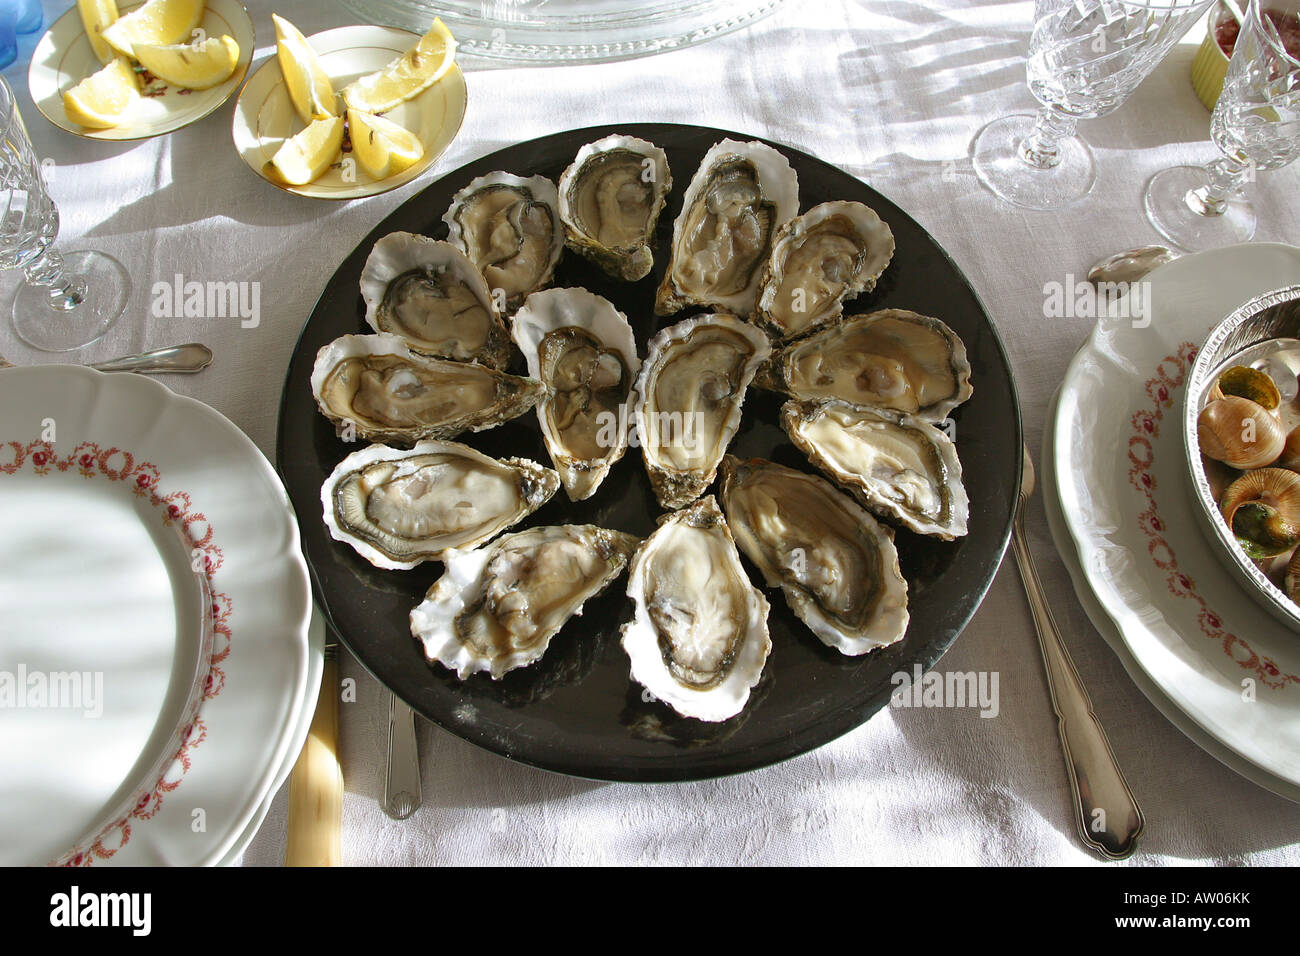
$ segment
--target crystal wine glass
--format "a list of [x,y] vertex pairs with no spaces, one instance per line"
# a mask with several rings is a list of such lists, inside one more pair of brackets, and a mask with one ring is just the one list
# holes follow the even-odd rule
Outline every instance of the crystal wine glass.
[[1248,191],[1257,171],[1280,168],[1300,157],[1300,0],[1251,0],[1238,35],[1221,94],[1211,118],[1211,139],[1224,155],[1203,167],[1181,166],[1163,170],[1149,180],[1143,199],[1148,219],[1165,238],[1190,252],[1248,240],[1254,235],[1257,219]]
[[48,351],[67,351],[97,340],[122,315],[131,285],[125,268],[114,258],[94,251],[71,252],[61,256],[50,248],[58,232],[58,212],[47,192],[43,175],[8,83],[0,76],[0,194],[0,268],[23,268],[25,275],[13,302],[13,326],[19,338],[29,346]]
[[1047,209],[1068,205],[1088,193],[1095,180],[1095,164],[1091,149],[1075,132],[1078,119],[1101,117],[1117,109],[1215,0],[1036,0],[1035,22],[1030,42],[1027,71],[1029,89],[1043,105],[1038,114],[1015,114],[992,121],[978,133],[972,145],[973,166],[980,180],[1002,199],[1028,208]]

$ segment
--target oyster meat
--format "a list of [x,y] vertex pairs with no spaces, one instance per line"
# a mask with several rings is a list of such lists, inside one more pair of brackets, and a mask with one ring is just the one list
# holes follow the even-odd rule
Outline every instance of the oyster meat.
[[361,293],[366,306],[366,321],[375,332],[396,334],[405,339],[416,352],[456,361],[474,361],[503,370],[509,361],[509,336],[480,273],[456,246],[415,234],[397,231],[377,241],[365,263],[360,280]]
[[320,411],[345,433],[350,428],[353,436],[373,441],[409,444],[426,438],[448,439],[468,430],[481,431],[528,412],[544,394],[544,386],[534,379],[511,375],[487,366],[432,358],[413,353],[403,338],[387,334],[342,336],[319,350],[310,382]]
[[781,414],[782,428],[816,466],[849,491],[872,512],[894,520],[917,533],[949,540],[966,534],[969,508],[956,447],[943,431],[915,417],[885,409],[876,409],[832,401],[785,402]]
[[570,499],[576,501],[590,497],[625,451],[630,420],[628,402],[633,380],[640,367],[634,335],[625,315],[604,298],[577,288],[544,290],[531,294],[512,319],[512,336],[527,360],[529,374],[543,383],[547,392],[536,408],[545,443]]
[[648,275],[654,263],[650,245],[672,181],[666,153],[652,143],[632,136],[612,135],[583,147],[558,181],[559,214],[565,228],[567,246],[592,261],[613,278],[634,282]]
[[456,671],[460,678],[485,670],[496,680],[512,669],[530,665],[543,656],[552,638],[572,616],[581,614],[583,604],[606,588],[623,570],[640,541],[635,536],[590,525],[538,526],[504,536],[475,550],[450,550],[444,556],[446,572],[429,590],[424,600],[410,612],[412,636],[423,644],[426,657]]
[[323,484],[321,495],[324,519],[333,538],[348,544],[377,568],[410,569],[427,560],[439,560],[449,548],[471,548],[488,541],[544,504],[560,486],[557,473],[527,459],[510,458],[498,461],[460,443],[426,440],[406,451],[376,444],[346,456]]
[[743,461],[728,455],[723,463],[722,495],[724,508],[739,547],[760,570],[769,587],[780,587],[792,609],[824,643],[854,657],[901,640],[908,626],[907,585],[901,572],[892,532],[824,479],[761,459]]
[[493,172],[472,181],[454,196],[452,203],[443,217],[449,228],[448,240],[465,252],[481,273],[502,311],[512,314],[529,294],[549,284],[565,245],[564,230],[558,214],[559,199],[555,185],[542,175],[525,178],[502,172]]
[[776,340],[792,338],[833,321],[842,314],[844,301],[871,290],[893,256],[895,244],[892,231],[870,207],[858,202],[825,202],[782,225],[773,239],[772,252],[760,278],[755,322]]
[[678,508],[697,498],[714,479],[717,468],[739,426],[745,391],[758,368],[771,352],[766,336],[751,324],[726,314],[708,314],[682,321],[661,331],[649,342],[649,351],[635,383],[635,420],[643,457],[657,498],[664,508]]
[[855,404],[901,410],[930,422],[940,421],[972,394],[966,349],[958,336],[941,320],[905,310],[890,309],[852,317],[778,349],[756,379],[758,385],[801,399],[832,398]]
[[754,311],[761,271],[769,255],[775,232],[798,212],[798,177],[782,154],[761,142],[744,143],[727,139],[710,148],[684,193],[682,210],[674,224],[670,263],[656,297],[656,314],[669,315],[689,305],[701,305],[747,317]]
[[711,722],[723,721],[741,712],[759,679],[772,646],[767,627],[768,601],[748,580],[728,526],[714,498],[710,495],[681,510],[661,517],[658,529],[640,547],[631,560],[627,593],[635,605],[634,618],[622,628],[622,645],[630,658],[632,678],[683,716]]

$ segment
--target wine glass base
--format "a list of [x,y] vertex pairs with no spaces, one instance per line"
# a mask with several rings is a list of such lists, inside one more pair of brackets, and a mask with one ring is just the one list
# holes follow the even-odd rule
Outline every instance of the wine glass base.
[[21,284],[13,301],[12,324],[19,339],[29,346],[44,351],[68,351],[91,343],[100,338],[123,313],[131,286],[125,267],[111,256],[93,250],[62,253],[64,276],[84,282],[85,294],[80,304],[66,310],[56,307],[49,294],[49,288],[26,281]]
[[1095,163],[1091,149],[1076,135],[1059,141],[1060,162],[1049,168],[1039,168],[1025,161],[1020,154],[1020,145],[1033,130],[1037,117],[1033,114],[1014,114],[990,122],[979,131],[972,143],[971,152],[974,169],[979,180],[996,195],[1008,202],[1031,209],[1053,209],[1067,206],[1086,195],[1093,187],[1096,177]]
[[1210,177],[1204,167],[1180,166],[1160,171],[1149,180],[1144,193],[1144,206],[1148,220],[1162,236],[1184,250],[1192,252],[1225,246],[1250,240],[1255,233],[1257,217],[1251,200],[1239,194],[1233,194],[1226,202],[1220,214],[1209,216],[1201,214],[1187,201],[1188,193],[1207,185]]

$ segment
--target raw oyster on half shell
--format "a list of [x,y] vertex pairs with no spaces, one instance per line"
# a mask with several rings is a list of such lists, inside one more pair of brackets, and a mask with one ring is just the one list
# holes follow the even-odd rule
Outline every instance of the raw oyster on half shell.
[[776,340],[793,338],[840,318],[844,301],[871,290],[893,256],[895,245],[892,231],[871,208],[859,202],[839,201],[820,204],[782,225],[773,239],[772,251],[761,277],[754,321]]
[[366,321],[375,332],[400,335],[416,352],[456,361],[477,361],[492,368],[505,369],[509,359],[509,336],[480,273],[456,246],[417,234],[396,232],[378,239],[365,263],[360,279],[361,293],[366,306]]
[[443,218],[449,229],[448,241],[460,248],[478,268],[499,306],[504,299],[504,313],[513,313],[528,295],[550,283],[565,245],[564,229],[559,217],[559,199],[555,184],[541,175],[525,178],[498,171],[476,178],[456,194]]
[[769,256],[775,232],[798,212],[798,178],[783,154],[760,142],[743,143],[726,138],[708,150],[684,194],[682,210],[674,224],[670,263],[658,291],[655,312],[666,316],[690,305],[699,305],[748,317],[754,310],[761,272]]
[[544,384],[546,392],[536,409],[547,449],[571,500],[576,501],[590,497],[626,450],[630,423],[629,395],[640,366],[633,332],[625,316],[607,300],[583,289],[547,289],[531,294],[512,319],[512,336],[526,358],[529,375]]
[[583,604],[602,591],[620,575],[641,540],[632,535],[591,525],[537,526],[505,535],[475,550],[449,550],[443,558],[447,570],[410,614],[411,634],[423,644],[426,657],[456,671],[461,679],[484,670],[497,680],[510,670],[530,665],[543,656],[552,638],[572,616],[581,614]]
[[471,548],[488,541],[544,504],[559,489],[559,475],[535,462],[515,457],[498,461],[460,443],[427,440],[406,451],[376,444],[351,454],[341,461],[321,487],[323,517],[332,537],[348,544],[377,568],[410,569],[427,560],[439,560],[449,548]]
[[722,465],[722,498],[728,521],[739,547],[761,571],[768,586],[781,588],[789,605],[822,642],[854,657],[901,640],[908,626],[907,584],[901,573],[892,532],[822,478],[760,459],[742,461],[729,454]]
[[715,723],[739,714],[759,680],[772,646],[767,627],[768,600],[750,583],[725,520],[712,495],[681,510],[661,517],[658,529],[637,549],[629,569],[628,597],[634,602],[634,618],[622,628],[622,645],[630,658],[632,678],[681,715]]
[[424,439],[449,439],[467,430],[481,431],[526,413],[544,395],[544,386],[534,379],[507,374],[485,365],[432,358],[414,353],[400,336],[385,334],[344,336],[319,349],[311,377],[312,387],[320,411],[344,432],[350,427],[353,436],[373,441],[409,444]]
[[865,507],[918,533],[950,540],[966,534],[969,508],[956,446],[941,429],[905,413],[852,405],[833,400],[784,403],[780,420],[785,431],[812,463],[855,496]]
[[653,265],[652,243],[658,219],[672,184],[666,152],[644,139],[615,134],[582,147],[559,181],[559,215],[565,227],[567,246],[594,262],[612,277],[630,282],[648,275]]
[[752,324],[726,314],[705,314],[662,329],[649,343],[649,350],[635,385],[635,419],[643,456],[657,499],[664,508],[678,508],[697,498],[713,480],[730,441],[739,428],[745,392],[759,366],[771,355],[767,337]]
[[887,408],[912,414],[928,422],[940,421],[971,395],[970,368],[965,347],[955,332],[939,319],[904,310],[890,309],[852,317],[778,349],[757,377],[756,384],[801,399],[837,399],[853,404]]

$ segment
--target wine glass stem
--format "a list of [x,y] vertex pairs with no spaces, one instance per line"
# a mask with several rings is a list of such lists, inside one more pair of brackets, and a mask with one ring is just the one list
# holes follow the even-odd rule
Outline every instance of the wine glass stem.
[[86,283],[80,278],[66,274],[62,257],[56,252],[47,248],[42,255],[25,268],[26,279],[29,283],[46,287],[51,307],[60,311],[72,311],[85,301],[87,290]]
[[1232,195],[1240,190],[1249,180],[1250,166],[1237,163],[1225,158],[1220,158],[1208,164],[1205,169],[1210,181],[1206,185],[1190,190],[1185,197],[1186,204],[1197,215],[1211,217],[1222,215],[1228,208],[1228,204]]
[[1021,160],[1031,166],[1040,169],[1050,169],[1061,163],[1060,141],[1074,135],[1078,120],[1050,107],[1045,107],[1038,112],[1034,128],[1019,145],[1018,150]]

